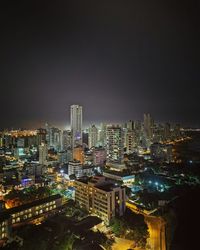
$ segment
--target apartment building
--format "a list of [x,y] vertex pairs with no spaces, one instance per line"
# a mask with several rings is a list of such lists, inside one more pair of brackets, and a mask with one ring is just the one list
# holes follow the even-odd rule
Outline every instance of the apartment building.
[[126,201],[125,187],[118,186],[118,185],[108,181],[106,179],[104,176],[95,176],[90,178],[86,177],[81,178],[75,181],[75,198],[76,202],[80,205],[80,207],[84,208],[92,214],[99,216],[104,222],[108,224],[113,217],[118,216],[123,216],[125,209],[125,199]]

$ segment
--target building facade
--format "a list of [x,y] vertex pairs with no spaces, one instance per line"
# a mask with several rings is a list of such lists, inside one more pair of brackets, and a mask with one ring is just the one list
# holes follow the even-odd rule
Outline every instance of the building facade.
[[107,163],[117,164],[121,164],[123,160],[124,154],[124,136],[123,129],[118,125],[109,125],[108,127],[107,125],[106,135],[107,143],[106,147],[107,153]]
[[110,182],[106,181],[105,176],[95,176],[89,179],[85,178],[79,179],[75,181],[75,201],[82,207],[91,213],[98,216],[99,216],[107,225],[113,217],[118,216],[122,216],[125,211],[125,203],[126,199],[125,188],[114,184]]
[[72,146],[73,148],[78,145],[82,145],[82,106],[78,105],[71,105],[70,110],[70,121],[71,125],[72,141]]

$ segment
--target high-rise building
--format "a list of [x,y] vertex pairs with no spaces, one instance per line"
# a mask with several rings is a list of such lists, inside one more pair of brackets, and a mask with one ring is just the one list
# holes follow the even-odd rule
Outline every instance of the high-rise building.
[[105,164],[106,160],[106,150],[102,147],[97,147],[99,148],[95,148],[93,151],[93,164],[96,166],[101,166]]
[[105,123],[101,123],[98,136],[99,138],[98,139],[99,145],[105,147],[106,145],[106,124]]
[[123,160],[124,152],[124,136],[123,129],[118,125],[109,125],[108,127],[107,125],[106,135],[107,143],[106,147],[107,151],[107,163],[116,164],[121,164]]
[[130,130],[126,129],[125,132],[125,138],[124,143],[125,141],[124,145],[126,149],[126,153],[128,153],[129,154],[134,152],[135,144],[135,134],[133,130]]
[[40,146],[39,144],[39,164],[44,165],[48,164],[47,163],[47,161],[48,153],[47,144],[43,143],[42,142]]
[[126,126],[125,127],[129,130],[133,130],[134,128],[134,121],[130,120],[125,124]]
[[71,141],[72,143],[71,136],[71,131],[69,130],[64,130],[62,134],[62,149],[65,150],[69,149],[71,146]]
[[170,125],[169,123],[165,123],[164,130],[164,138],[165,140],[169,140],[171,136]]
[[148,113],[149,114],[144,114],[144,132],[147,139],[152,139],[153,135],[153,120],[150,114]]
[[89,129],[89,148],[95,147],[97,145],[98,139],[98,131],[97,127],[93,124]]
[[78,145],[82,145],[82,106],[78,105],[71,105],[70,110],[70,120],[71,124],[72,142],[72,146],[73,148]]
[[49,126],[51,125],[46,124],[45,127],[46,125],[46,129],[47,133],[46,136],[46,140],[48,148],[53,148],[57,151],[60,151],[62,148],[62,134],[60,129],[53,127]]
[[41,143],[46,141],[46,136],[47,132],[46,129],[40,128],[38,129],[37,130],[37,138],[36,136],[37,140],[37,146],[40,145],[41,145]]
[[73,160],[80,161],[82,165],[84,162],[84,150],[82,146],[77,146],[73,148]]

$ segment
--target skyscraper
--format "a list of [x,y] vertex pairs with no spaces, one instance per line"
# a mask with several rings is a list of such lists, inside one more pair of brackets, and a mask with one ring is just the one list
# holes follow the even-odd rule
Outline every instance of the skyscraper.
[[94,125],[92,125],[89,129],[89,148],[94,147],[97,145],[98,139],[98,130],[96,126]]
[[152,139],[153,135],[153,120],[150,114],[148,113],[149,114],[144,114],[144,129],[145,135],[147,139]]
[[71,105],[70,110],[70,116],[72,139],[72,146],[73,148],[78,145],[82,145],[82,106],[78,105]]
[[133,130],[127,130],[127,129],[123,132],[125,132],[124,141],[124,145],[126,149],[126,153],[132,153],[134,152],[135,142],[135,134]]
[[39,144],[39,164],[43,165],[47,165],[47,161],[48,153],[47,144],[46,144],[42,142],[40,146]]
[[107,163],[120,164],[122,163],[124,152],[124,136],[123,129],[118,125],[110,125],[112,126],[107,126],[106,134],[107,144]]
[[105,123],[101,123],[100,129],[99,132],[99,136],[98,140],[100,145],[104,147],[106,146],[106,124]]

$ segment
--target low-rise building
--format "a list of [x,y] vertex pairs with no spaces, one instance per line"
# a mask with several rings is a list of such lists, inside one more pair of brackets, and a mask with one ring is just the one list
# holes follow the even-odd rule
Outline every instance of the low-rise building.
[[135,181],[135,175],[124,174],[123,172],[117,171],[114,171],[110,172],[103,172],[103,176],[105,176],[107,178],[122,182],[124,184],[122,185],[128,186],[132,186],[134,181]]
[[54,195],[38,200],[25,204],[19,206],[4,210],[4,211],[0,213],[0,245],[8,239],[10,238],[11,234],[11,230],[12,226],[21,223],[26,223],[26,222],[34,220],[38,218],[44,219],[57,210],[55,209],[57,209],[62,206],[62,196],[58,194]]

